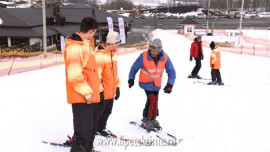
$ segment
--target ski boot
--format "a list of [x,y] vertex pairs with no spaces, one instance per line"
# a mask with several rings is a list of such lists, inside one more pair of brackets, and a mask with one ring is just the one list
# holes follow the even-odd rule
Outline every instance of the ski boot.
[[220,82],[219,80],[218,85],[224,85],[224,84],[221,80]]
[[200,79],[201,79],[203,78],[198,75],[196,75],[195,78]]
[[72,145],[72,138],[68,135],[69,140],[66,140],[65,144],[64,142],[63,145],[66,146],[71,147]]
[[156,119],[157,118],[152,118],[151,120],[153,125],[155,129],[159,130],[163,129],[162,128],[159,123]]
[[155,130],[153,124],[152,125],[152,120],[150,118],[146,118],[146,117],[142,119],[142,122],[141,127],[145,129],[149,132]]
[[188,78],[192,78],[193,79],[194,78],[201,79],[203,78],[198,75],[189,75]]
[[217,81],[213,81],[206,84],[211,85],[215,85],[219,83]]
[[104,129],[101,131],[96,132],[96,136],[97,135],[103,136],[107,138],[111,137],[115,138],[117,136],[113,134],[110,130]]

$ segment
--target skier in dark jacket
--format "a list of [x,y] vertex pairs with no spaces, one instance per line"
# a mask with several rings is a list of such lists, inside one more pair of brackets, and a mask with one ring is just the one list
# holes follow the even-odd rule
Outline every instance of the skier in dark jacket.
[[139,85],[142,89],[144,89],[147,96],[147,101],[143,113],[142,126],[148,130],[152,130],[155,128],[159,129],[161,128],[158,121],[155,119],[158,115],[158,97],[159,91],[161,87],[161,82],[164,69],[166,69],[167,74],[168,78],[167,84],[163,90],[166,93],[170,94],[175,81],[176,75],[173,65],[168,55],[163,51],[162,47],[162,43],[160,39],[154,39],[150,45],[148,51],[143,52],[137,59],[132,66],[129,75],[129,79],[128,81],[130,89],[134,84],[135,75],[140,68]]
[[196,64],[189,77],[190,78],[196,78],[201,79],[201,78],[198,74],[201,67],[201,59],[202,61],[204,57],[203,52],[202,45],[201,36],[199,36],[195,38],[193,43],[191,44],[190,53],[190,60],[191,62],[193,58],[194,58],[196,62]]

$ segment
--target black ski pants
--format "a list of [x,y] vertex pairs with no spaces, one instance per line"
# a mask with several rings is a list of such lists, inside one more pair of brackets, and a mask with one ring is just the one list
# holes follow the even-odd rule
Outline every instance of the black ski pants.
[[97,130],[95,131],[99,132],[105,129],[106,129],[107,121],[109,117],[112,112],[113,105],[114,101],[114,99],[107,99],[105,100],[104,100],[100,103],[99,103],[98,107],[98,111],[99,117],[97,125]]
[[92,104],[78,103],[76,104],[72,104],[73,119],[74,133],[72,139],[72,146],[70,152],[92,152],[93,142],[95,138],[95,131],[94,127],[97,120],[96,110],[98,104]]
[[192,76],[197,76],[201,68],[201,58],[194,58],[196,62],[195,66],[191,73]]
[[159,115],[158,108],[158,97],[159,91],[149,91],[145,90],[146,96],[147,94],[147,99],[144,110],[143,111],[143,117],[146,117],[151,119],[157,117]]
[[213,81],[222,82],[221,75],[219,69],[213,69],[212,68],[211,73],[212,83]]

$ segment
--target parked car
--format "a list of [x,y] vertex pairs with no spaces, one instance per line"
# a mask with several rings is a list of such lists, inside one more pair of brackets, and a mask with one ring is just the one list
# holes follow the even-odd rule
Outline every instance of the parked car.
[[180,17],[177,15],[173,15],[173,19],[178,19]]
[[181,24],[177,24],[176,27],[177,29],[182,28],[183,28],[183,25]]
[[258,14],[258,17],[270,17],[270,12],[262,12]]
[[202,23],[201,28],[206,29],[207,28],[207,24],[203,24]]
[[247,12],[245,16],[249,16],[247,17],[252,18],[258,17],[258,14],[255,12]]
[[198,13],[197,17],[198,19],[202,19],[206,17],[205,16],[203,13]]
[[145,15],[141,15],[141,19],[145,19],[146,18]]
[[192,19],[197,17],[194,15],[187,15],[186,19],[187,18],[188,18]]
[[235,18],[235,12],[229,12],[228,17],[228,18],[233,19]]
[[241,16],[240,11],[236,11],[238,12],[235,12],[235,18],[240,18]]
[[165,14],[162,12],[158,14],[157,13],[156,18],[160,19],[164,19],[165,18]]

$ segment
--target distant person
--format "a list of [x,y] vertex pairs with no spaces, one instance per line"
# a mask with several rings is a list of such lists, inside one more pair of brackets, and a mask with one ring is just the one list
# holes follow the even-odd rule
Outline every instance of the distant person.
[[169,57],[162,48],[162,44],[161,40],[157,38],[152,41],[149,46],[149,49],[140,54],[140,55],[133,64],[130,70],[128,83],[130,89],[134,84],[135,75],[140,68],[139,85],[145,91],[147,98],[146,104],[143,113],[142,126],[149,131],[153,130],[154,128],[161,129],[160,123],[155,119],[159,115],[158,108],[158,97],[161,86],[164,69],[166,70],[168,77],[167,85],[163,89],[165,93],[171,93],[175,81],[176,75],[175,70],[173,65]]
[[106,43],[102,43],[102,44],[96,47],[94,55],[95,55],[96,60],[98,68],[99,77],[102,83],[100,87],[102,96],[104,96],[104,100],[98,105],[98,110],[99,116],[97,126],[97,134],[102,136],[109,137],[113,136],[112,132],[106,128],[107,124],[107,121],[112,111],[114,100],[114,99],[117,100],[120,96],[120,83],[118,75],[117,58],[117,50],[121,42],[120,36],[119,36],[118,32],[109,32],[106,38]]
[[192,59],[194,58],[196,62],[196,64],[194,68],[191,73],[192,74],[187,77],[191,78],[196,78],[201,79],[201,78],[198,74],[201,68],[201,60],[205,59],[204,58],[202,45],[201,36],[197,36],[194,40],[195,41],[191,44],[190,53],[190,61],[194,60]]
[[221,66],[221,60],[220,53],[219,49],[215,47],[215,43],[213,41],[210,43],[210,47],[212,51],[210,59],[211,74],[212,82],[207,83],[210,85],[216,85],[216,84],[220,85],[224,85],[223,81],[222,83],[221,75],[219,70]]
[[99,88],[100,84],[94,54],[93,56],[93,51],[90,46],[91,41],[98,27],[98,25],[95,19],[88,17],[82,19],[80,26],[80,31],[73,34],[66,39],[66,45],[64,53],[65,65],[66,84],[67,98],[67,102],[72,105],[73,119],[74,133],[72,139],[72,146],[70,152],[91,152],[93,147],[93,143],[95,136],[94,125],[95,127],[96,118],[95,111],[96,107],[100,101],[100,93]]

